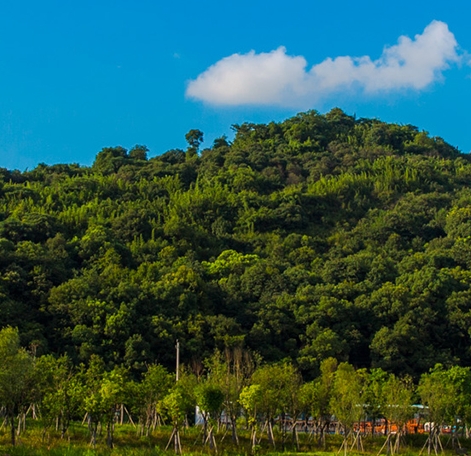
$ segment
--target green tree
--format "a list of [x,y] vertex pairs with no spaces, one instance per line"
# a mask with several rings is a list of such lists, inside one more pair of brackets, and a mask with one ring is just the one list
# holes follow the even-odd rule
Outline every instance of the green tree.
[[200,146],[203,141],[203,136],[204,136],[203,132],[197,129],[191,129],[187,134],[186,132],[185,138],[189,146],[187,152],[187,158],[191,158],[197,155]]
[[418,391],[423,405],[427,407],[427,415],[430,425],[430,431],[428,439],[428,454],[431,454],[432,449],[436,452],[440,449],[443,453],[443,447],[440,440],[440,428],[446,422],[453,422],[456,414],[456,397],[458,396],[457,385],[450,381],[448,374],[442,365],[438,364],[429,372],[422,375],[418,387]]
[[135,145],[129,152],[129,158],[137,160],[143,160],[143,161],[147,160],[147,154],[149,150],[146,146],[142,145]]
[[181,454],[182,450],[179,431],[187,419],[188,412],[194,412],[196,401],[194,394],[196,389],[197,381],[195,376],[184,370],[180,373],[179,379],[170,390],[163,400],[163,407],[172,424],[172,433],[166,448],[167,449],[173,440],[174,446],[175,454]]
[[77,414],[80,409],[83,399],[84,386],[79,376],[75,374],[70,360],[65,354],[58,359],[51,355],[44,355],[36,360],[34,365],[36,385],[39,395],[39,403],[43,420],[45,426],[50,426],[54,423],[60,427],[61,438],[64,438],[71,421]]
[[[347,454],[349,439],[353,431],[354,424],[360,422],[364,414],[363,405],[363,397],[365,378],[364,372],[355,370],[353,366],[348,363],[341,363],[336,371],[332,387],[333,389],[330,404],[331,410],[336,417],[343,429],[344,440],[342,446],[344,450],[344,454]],[[359,442],[359,429],[353,443]]]
[[[383,412],[388,403],[385,397],[388,379],[389,379],[388,373],[380,368],[372,368],[367,378],[364,393],[364,398],[365,412],[372,422],[372,434],[374,434],[376,420],[385,413]],[[395,402],[388,402],[393,403]]]
[[240,402],[240,395],[243,388],[249,384],[251,375],[255,369],[256,361],[249,351],[241,347],[241,343],[240,338],[236,339],[235,345],[226,347],[223,354],[217,350],[211,358],[207,360],[208,374],[212,380],[216,382],[221,389],[224,395],[224,410],[231,423],[232,441],[237,444],[239,443],[237,428],[237,420],[239,416],[241,407]]
[[320,364],[320,375],[312,381],[304,383],[299,390],[299,399],[300,411],[306,416],[306,425],[308,419],[311,418],[318,437],[318,443],[325,448],[326,442],[325,438],[326,432],[331,420],[332,413],[330,405],[331,401],[331,397],[333,390],[333,384],[338,363],[334,358],[327,358]]
[[195,393],[196,402],[202,414],[204,422],[203,444],[209,443],[211,449],[216,449],[216,444],[214,436],[214,422],[218,420],[223,408],[224,400],[224,393],[219,385],[213,381],[211,377],[209,377],[196,386]]
[[415,387],[410,377],[398,378],[394,374],[390,374],[388,379],[384,385],[384,403],[382,408],[382,412],[390,427],[393,423],[397,428],[395,445],[391,447],[391,443],[392,433],[389,434],[386,443],[388,446],[388,452],[393,454],[399,452],[401,440],[405,432],[405,426],[408,420],[413,417],[414,411],[412,407],[415,391]]
[[29,403],[33,370],[33,359],[24,349],[20,347],[20,342],[18,330],[9,327],[0,330],[0,403],[5,409],[7,418],[10,424],[11,436],[11,444],[15,446],[15,419],[23,406]]
[[127,373],[125,369],[116,366],[112,371],[105,372],[103,360],[95,355],[91,357],[89,368],[84,372],[85,388],[83,407],[88,416],[89,427],[91,435],[91,444],[96,446],[96,441],[98,425],[101,421],[105,424],[107,429],[107,444],[111,449],[113,446],[114,422],[118,408],[125,400]]
[[121,166],[123,166],[126,162],[128,157],[126,149],[120,146],[115,147],[111,147],[103,148],[97,155],[93,164],[93,169],[101,173],[105,174],[109,174],[117,172]]
[[142,381],[134,384],[131,400],[133,404],[133,410],[138,414],[142,434],[145,429],[145,435],[149,435],[151,428],[155,428],[156,425],[162,412],[162,403],[165,397],[168,393],[172,385],[173,377],[163,366],[154,364],[149,366],[147,370],[143,375]]
[[252,385],[259,385],[261,391],[254,396],[259,401],[254,405],[258,412],[263,414],[265,421],[269,443],[275,447],[275,439],[273,431],[274,418],[279,415],[281,419],[281,423],[283,434],[285,430],[284,418],[290,413],[294,413],[297,417],[300,412],[300,408],[297,393],[301,383],[301,379],[295,368],[290,363],[280,363],[278,364],[266,365],[262,366],[255,370],[251,380]]
[[251,441],[252,451],[254,451],[257,444],[256,434],[257,432],[257,417],[259,405],[262,399],[262,387],[258,384],[253,384],[244,387],[241,391],[239,400],[241,405],[245,411],[248,424],[251,430]]

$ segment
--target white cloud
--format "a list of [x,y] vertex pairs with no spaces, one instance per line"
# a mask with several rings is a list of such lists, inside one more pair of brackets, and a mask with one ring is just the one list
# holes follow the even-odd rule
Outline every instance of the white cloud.
[[380,59],[372,60],[369,56],[357,57],[344,56],[327,59],[308,70],[305,58],[301,56],[290,56],[286,54],[286,48],[282,47],[268,53],[256,54],[253,50],[247,54],[235,54],[218,61],[195,79],[189,82],[186,92],[188,97],[217,105],[264,105],[303,106],[336,93],[355,93],[359,91],[370,94],[405,89],[421,90],[442,78],[442,72],[448,68],[450,63],[458,62],[460,58],[457,52],[458,45],[453,34],[449,30],[447,24],[439,21],[432,21],[421,34],[417,35],[412,39],[402,35],[396,45],[384,48]]

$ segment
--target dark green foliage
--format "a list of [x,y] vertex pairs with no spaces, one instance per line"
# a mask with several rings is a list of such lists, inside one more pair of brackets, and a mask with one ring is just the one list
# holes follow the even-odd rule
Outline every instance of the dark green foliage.
[[38,353],[67,354],[75,364],[100,355],[108,369],[123,364],[138,376],[149,362],[173,366],[175,339],[180,339],[182,362],[195,362],[241,341],[269,361],[292,359],[309,375],[317,372],[322,361],[331,356],[359,367],[376,367],[415,378],[439,362],[446,366],[453,364],[471,365],[470,341],[471,249],[471,165],[468,158],[439,138],[433,138],[414,127],[351,117],[336,108],[324,116],[311,110],[280,123],[234,125],[234,141],[218,137],[211,148],[199,150],[204,134],[197,129],[187,132],[188,150],[175,149],[148,160],[146,146],[103,148],[90,169],[76,165],[41,165],[26,173],[0,169],[0,316],[2,324],[18,327],[22,344],[34,346]]

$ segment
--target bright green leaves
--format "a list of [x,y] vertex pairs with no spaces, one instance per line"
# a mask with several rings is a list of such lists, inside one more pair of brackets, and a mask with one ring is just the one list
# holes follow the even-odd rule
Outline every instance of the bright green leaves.
[[15,445],[15,418],[20,411],[20,408],[30,403],[31,398],[31,391],[33,384],[33,359],[24,349],[20,348],[20,343],[18,331],[10,327],[6,327],[0,331],[0,404],[5,407],[7,418],[10,422],[11,426],[11,443]]
[[332,386],[332,394],[330,402],[331,411],[346,430],[345,435],[353,428],[353,424],[360,421],[364,413],[362,405],[363,404],[362,395],[363,387],[365,380],[363,372],[355,370],[349,363],[341,363],[336,370]]

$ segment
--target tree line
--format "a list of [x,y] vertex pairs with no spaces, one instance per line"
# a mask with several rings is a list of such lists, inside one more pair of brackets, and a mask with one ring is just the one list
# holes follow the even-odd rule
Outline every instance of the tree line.
[[187,150],[174,149],[150,158],[146,146],[103,148],[89,167],[72,164],[41,165],[23,172],[0,168],[0,322],[18,329],[21,344],[39,355],[66,355],[74,366],[87,365],[98,356],[109,370],[122,366],[137,379],[150,363],[172,368],[175,339],[180,340],[182,361],[187,365],[207,359],[213,352],[244,346],[270,363],[290,360],[307,380],[318,377],[322,361],[331,357],[359,368],[379,368],[399,376],[409,375],[416,381],[435,364],[471,366],[470,304],[471,172],[470,158],[444,141],[410,125],[388,124],[374,119],[358,119],[337,109],[323,115],[311,110],[279,123],[234,125],[234,139],[217,138],[210,147],[203,148],[203,132],[194,129],[187,133]]
[[298,427],[314,432],[320,445],[325,445],[325,436],[335,422],[336,431],[343,434],[345,448],[362,437],[361,423],[367,420],[374,423],[380,417],[385,419],[388,427],[384,431],[393,453],[398,450],[408,422],[417,412],[413,405],[418,401],[425,407],[421,409],[422,418],[431,423],[429,446],[435,445],[443,424],[453,425],[455,437],[469,426],[471,415],[471,369],[457,366],[446,368],[439,364],[422,376],[416,385],[409,376],[400,377],[380,369],[355,369],[350,363],[328,358],[321,363],[319,375],[310,381],[304,381],[298,369],[290,362],[266,364],[248,351],[239,349],[216,352],[201,365],[180,369],[178,381],[164,366],[150,364],[138,379],[133,379],[130,370],[119,365],[108,371],[102,359],[94,355],[88,365],[74,366],[66,354],[59,357],[44,355],[37,357],[20,347],[18,331],[8,326],[0,331],[0,409],[11,430],[11,441],[14,446],[16,433],[26,426],[26,415],[33,407],[34,417],[40,418],[45,430],[55,427],[64,439],[73,420],[88,424],[91,444],[96,445],[98,428],[106,429],[106,445],[113,447],[115,426],[124,420],[122,414],[137,427],[140,435],[149,435],[161,424],[172,425],[173,429],[169,441],[175,442],[176,452],[182,452],[178,432],[192,420],[198,406],[203,419],[202,444],[217,450],[216,435],[225,416],[225,425],[231,429],[233,443],[239,445],[238,430],[243,416],[245,429],[249,429],[252,449],[258,446],[262,433],[266,434],[266,440],[275,449],[289,444],[299,449]]

